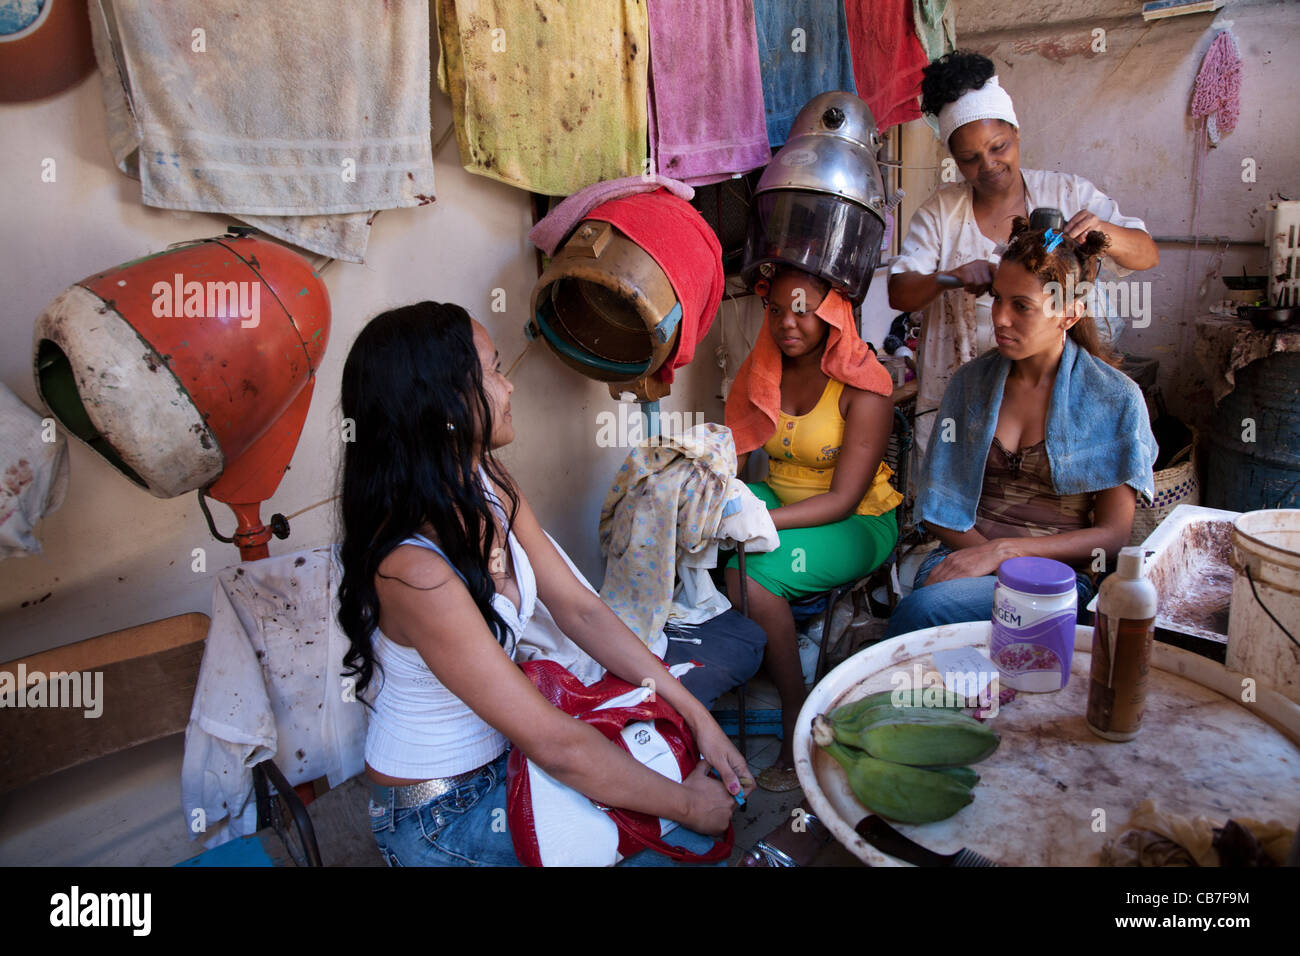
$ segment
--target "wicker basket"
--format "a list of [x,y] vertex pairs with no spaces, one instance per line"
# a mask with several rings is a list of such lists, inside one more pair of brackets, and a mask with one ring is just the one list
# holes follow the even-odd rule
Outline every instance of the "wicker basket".
[[1129,545],[1140,545],[1176,506],[1182,504],[1199,505],[1201,500],[1200,484],[1197,477],[1194,434],[1192,442],[1175,455],[1166,468],[1155,472],[1153,503],[1148,506],[1138,499]]

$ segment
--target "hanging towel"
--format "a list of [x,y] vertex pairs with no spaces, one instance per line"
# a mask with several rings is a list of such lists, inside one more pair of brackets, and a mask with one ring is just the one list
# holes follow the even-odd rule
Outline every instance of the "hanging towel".
[[41,545],[34,533],[35,526],[43,516],[57,509],[65,498],[69,480],[67,439],[50,425],[47,431],[40,414],[29,407],[6,386],[0,383],[0,559],[41,553]]
[[[839,0],[754,0],[768,139],[772,148],[784,144],[795,116],[810,99],[824,92],[839,90],[856,92],[844,3]],[[716,91],[710,90],[700,98],[716,96]]]
[[918,100],[923,69],[929,61],[917,35],[912,0],[846,0],[845,5],[850,34],[852,58],[858,93],[870,108],[881,133],[894,125],[919,118],[921,114]]
[[711,326],[721,301],[725,282],[718,239],[701,215],[686,201],[662,190],[609,201],[590,211],[585,218],[609,222],[652,256],[668,277],[683,309],[677,347],[656,373],[656,377],[667,384],[673,382],[675,370],[689,363],[693,357],[697,343],[703,339]]
[[[725,422],[732,430],[737,455],[749,452],[763,445],[775,432],[781,397],[780,386],[783,369],[781,351],[767,328],[761,328],[758,333],[754,347],[737,372],[725,408]],[[886,396],[892,396],[892,380],[868,345],[860,339],[850,303],[838,290],[831,289],[814,313],[831,326],[821,361],[821,370],[831,378],[857,388]],[[755,290],[761,296],[766,293],[765,280],[760,280]]]
[[947,0],[913,0],[913,15],[916,33],[928,61],[932,61],[956,49],[955,4]]
[[650,142],[654,169],[697,186],[719,181],[764,165],[770,160],[752,0],[713,0],[705,17],[698,14],[698,0],[648,0],[650,39]]
[[567,237],[592,208],[610,200],[657,190],[662,187],[674,195],[686,201],[692,200],[696,191],[690,186],[662,175],[647,176],[633,176],[593,184],[564,199],[531,229],[527,238],[551,257]]
[[[166,4],[115,0],[110,23],[92,9],[116,160],[128,172],[134,152],[145,205],[256,217],[286,217],[301,220],[260,224],[268,231],[315,251],[359,261],[365,250],[366,222],[374,210],[424,204],[434,198],[429,109],[428,5],[420,0],[393,0],[381,6],[338,0],[286,0],[269,6],[231,0],[175,0]],[[348,221],[333,227],[317,217],[349,215]]]
[[567,196],[592,183],[647,172],[648,25],[642,0],[538,0],[527,4],[503,0],[436,0],[440,48],[439,85],[451,98],[462,163],[467,170],[540,194]]

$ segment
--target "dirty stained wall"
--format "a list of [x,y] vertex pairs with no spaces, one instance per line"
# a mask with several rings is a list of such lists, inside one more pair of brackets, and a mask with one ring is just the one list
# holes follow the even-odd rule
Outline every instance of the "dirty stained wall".
[[[461,170],[454,141],[436,157],[437,203],[427,207],[384,211],[375,222],[365,265],[336,262],[323,273],[333,310],[330,340],[301,440],[277,493],[262,507],[262,518],[295,512],[333,496],[341,443],[338,385],[344,357],[361,324],[383,309],[425,299],[458,302],[488,327],[508,368],[527,345],[523,333],[536,267],[533,247],[525,237],[532,223],[527,193]],[[36,103],[0,105],[7,149],[0,161],[0,192],[10,223],[0,244],[6,298],[0,321],[0,379],[32,407],[39,407],[31,369],[32,327],[39,312],[68,286],[93,273],[186,240],[223,234],[230,220],[218,216],[144,208],[139,185],[112,168],[97,75],[68,91]],[[72,439],[70,489],[64,505],[37,526],[45,553],[0,563],[0,661],[183,612],[210,610],[213,572],[238,561],[235,548],[210,538],[194,494],[158,500],[130,483],[99,456]],[[599,414],[616,409],[605,388],[566,368],[538,342],[517,368],[512,406],[517,440],[502,452],[543,523],[597,584],[602,572],[596,533],[600,504],[627,448],[598,446]],[[681,371],[663,409],[720,420],[715,326],[690,367]],[[292,519],[292,536],[269,544],[273,555],[321,545],[335,538],[334,510],[326,504]],[[439,135],[450,122],[450,101],[434,92],[432,127]],[[212,504],[218,529],[228,535],[235,524],[228,507]],[[56,182],[41,182],[42,160],[56,160]],[[505,311],[493,311],[496,289],[503,290]],[[202,549],[204,570],[196,572],[196,549]]]

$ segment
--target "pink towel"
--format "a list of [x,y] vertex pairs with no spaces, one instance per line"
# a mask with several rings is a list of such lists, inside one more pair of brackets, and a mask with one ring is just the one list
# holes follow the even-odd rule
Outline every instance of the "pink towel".
[[594,208],[608,201],[664,188],[677,197],[689,202],[695,194],[692,187],[668,177],[656,176],[634,176],[595,183],[569,196],[535,225],[528,234],[529,240],[551,257],[574,228]]
[[753,4],[751,0],[716,0],[708,5],[707,15],[700,12],[698,0],[648,0],[650,43],[650,88],[649,135],[655,169],[696,186],[714,182],[763,166],[770,160]]

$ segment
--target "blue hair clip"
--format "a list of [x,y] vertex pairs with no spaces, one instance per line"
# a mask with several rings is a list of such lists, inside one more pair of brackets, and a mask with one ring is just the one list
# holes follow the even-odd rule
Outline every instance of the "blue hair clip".
[[1050,253],[1061,243],[1064,237],[1064,232],[1056,232],[1050,228],[1045,231],[1045,252]]

